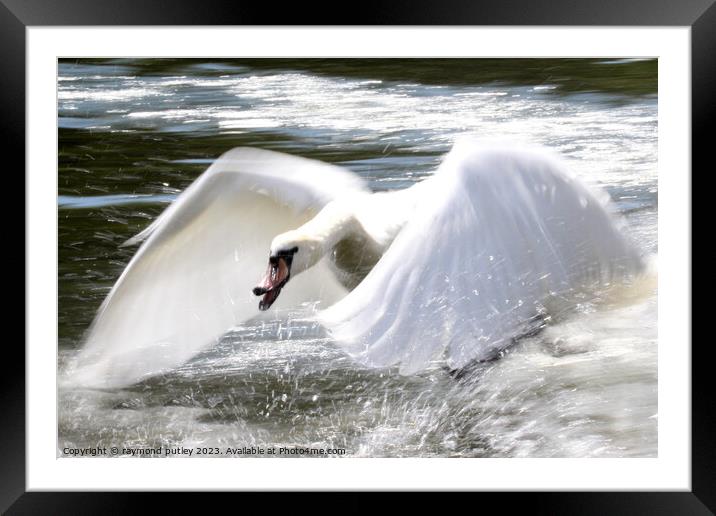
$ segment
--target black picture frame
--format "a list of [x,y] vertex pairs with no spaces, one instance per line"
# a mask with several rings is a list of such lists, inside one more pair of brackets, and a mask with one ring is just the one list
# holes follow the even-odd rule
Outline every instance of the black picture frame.
[[[25,170],[25,29],[29,26],[58,25],[344,25],[553,25],[690,26],[692,41],[692,169],[706,175],[712,144],[706,129],[716,113],[716,7],[713,0],[678,2],[666,0],[552,0],[548,2],[531,0],[473,1],[467,0],[362,2],[353,9],[327,11],[323,6],[287,3],[278,8],[273,4],[235,1],[147,0],[0,0],[0,97],[2,105],[0,127],[5,155],[19,158],[6,171],[18,179],[20,170]],[[485,499],[498,499],[503,511],[523,507],[536,514],[635,514],[713,514],[716,510],[716,438],[709,353],[711,345],[707,338],[700,346],[692,346],[692,486],[691,492],[470,494]],[[147,493],[25,493],[25,384],[24,351],[14,339],[6,339],[4,371],[1,375],[0,408],[2,415],[0,450],[0,510],[9,514],[81,514],[135,512]],[[166,513],[177,507],[187,508],[185,494],[170,493],[162,497],[162,508]],[[354,503],[340,502],[351,511],[369,510],[370,499],[353,492]],[[11,271],[24,268],[27,258],[24,251],[9,253]],[[300,504],[307,497],[294,495],[289,503]],[[25,191],[24,181],[12,193],[20,200],[19,190]],[[23,237],[11,240],[13,248],[17,250]],[[692,343],[671,343],[686,346]]]

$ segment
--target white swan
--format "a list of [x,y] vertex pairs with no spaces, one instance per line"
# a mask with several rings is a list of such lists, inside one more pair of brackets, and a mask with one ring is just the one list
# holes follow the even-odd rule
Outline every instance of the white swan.
[[[285,309],[306,301],[319,301],[315,318],[331,331],[333,338],[361,363],[376,366],[399,365],[402,373],[416,372],[441,356],[450,368],[461,368],[471,361],[489,358],[538,323],[543,314],[571,305],[579,296],[639,271],[643,263],[608,211],[606,194],[591,191],[565,171],[564,166],[546,150],[512,148],[468,140],[455,145],[433,176],[405,190],[372,194],[359,177],[337,166],[263,150],[239,148],[228,151],[171,204],[157,220],[127,244],[144,241],[102,305],[90,329],[73,373],[75,381],[88,386],[117,387],[175,368],[237,326],[272,306]],[[257,284],[268,251],[270,264],[264,278]],[[258,306],[252,294],[262,296]]]

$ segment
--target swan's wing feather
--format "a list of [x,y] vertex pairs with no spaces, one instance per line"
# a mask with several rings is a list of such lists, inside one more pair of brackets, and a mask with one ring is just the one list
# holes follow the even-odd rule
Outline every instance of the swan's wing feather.
[[[90,329],[73,374],[74,380],[85,385],[109,387],[130,384],[138,380],[176,367],[219,338],[229,329],[258,314],[258,299],[250,292],[265,269],[270,242],[275,235],[297,227],[311,218],[330,200],[347,192],[366,189],[360,179],[344,169],[315,161],[262,150],[238,148],[226,153],[176,199],[149,228],[140,234],[144,241],[102,305]],[[277,309],[293,307],[304,301],[332,302],[346,294],[323,262],[310,271],[296,277],[274,305]]]
[[605,207],[605,198],[589,190],[565,171],[563,165],[543,151],[456,146],[433,177],[415,191],[420,197],[417,210],[380,261],[360,285],[346,297],[319,314],[319,318],[351,355],[369,366],[399,365],[402,373],[413,373],[443,355],[450,367],[459,368],[474,360],[489,359],[519,335],[528,332],[544,309],[559,310],[561,301],[573,300],[575,294],[591,287],[603,286],[617,276],[637,270],[642,262]]
[[159,228],[166,229],[174,223],[186,219],[185,216],[174,217],[175,213],[203,207],[195,196],[202,191],[215,194],[207,189],[207,184],[216,180],[216,176],[226,179],[231,188],[249,190],[261,195],[268,195],[280,203],[291,207],[295,211],[304,211],[310,208],[320,207],[344,192],[357,191],[370,191],[361,178],[344,168],[319,161],[256,148],[237,147],[225,153],[218,159],[193,183],[156,219],[146,228],[123,244],[127,246],[143,242]]

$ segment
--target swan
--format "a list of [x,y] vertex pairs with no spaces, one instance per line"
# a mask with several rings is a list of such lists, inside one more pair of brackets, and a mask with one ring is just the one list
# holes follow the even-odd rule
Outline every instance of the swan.
[[338,345],[360,364],[375,367],[397,366],[402,374],[416,373],[438,359],[452,369],[461,369],[473,361],[491,359],[515,339],[543,324],[544,318],[572,306],[586,295],[633,276],[644,268],[640,254],[624,235],[604,192],[589,188],[571,174],[560,158],[545,149],[467,139],[456,142],[432,176],[403,190],[372,193],[362,179],[344,168],[305,158],[252,148],[235,148],[222,155],[148,227],[123,245],[141,244],[97,312],[71,372],[76,382],[88,387],[122,387],[174,369],[222,337],[230,329],[255,318],[308,303],[315,307],[310,318],[324,326]]

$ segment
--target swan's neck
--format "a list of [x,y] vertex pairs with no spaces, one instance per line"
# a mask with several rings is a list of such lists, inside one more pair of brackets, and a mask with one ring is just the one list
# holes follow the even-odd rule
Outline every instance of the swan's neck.
[[332,252],[335,246],[342,240],[361,230],[361,225],[357,220],[349,203],[330,202],[316,216],[298,228],[274,237],[271,247],[272,254],[282,249],[290,249],[296,246],[297,250],[293,258],[292,274],[296,274],[305,270],[316,264],[326,255]]
[[332,251],[336,244],[347,237],[360,230],[360,225],[356,219],[352,210],[338,203],[331,202],[324,207],[315,217],[296,230],[300,234],[305,236],[320,243],[320,251],[322,256]]

